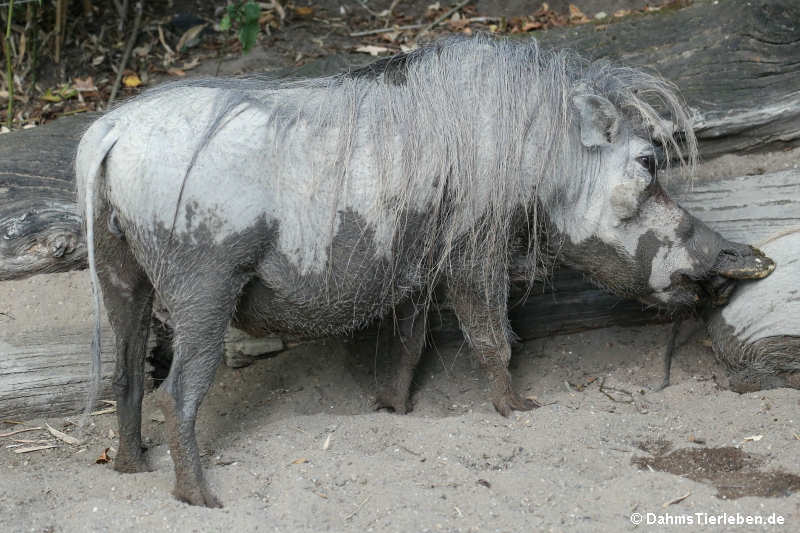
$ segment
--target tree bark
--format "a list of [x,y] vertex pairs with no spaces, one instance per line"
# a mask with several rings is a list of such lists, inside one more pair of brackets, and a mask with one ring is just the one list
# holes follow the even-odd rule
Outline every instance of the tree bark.
[[590,59],[608,58],[632,66],[654,70],[677,85],[689,105],[696,113],[694,124],[704,158],[736,151],[798,145],[800,139],[800,3],[795,0],[771,0],[763,1],[739,0],[711,1],[697,1],[683,9],[665,9],[651,14],[570,27],[538,33],[537,38],[546,46],[574,48]]

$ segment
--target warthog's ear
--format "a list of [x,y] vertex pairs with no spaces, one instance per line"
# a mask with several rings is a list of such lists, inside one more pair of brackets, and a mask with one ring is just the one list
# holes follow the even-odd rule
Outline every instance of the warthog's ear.
[[596,95],[578,94],[573,97],[573,102],[580,115],[580,133],[582,145],[589,147],[607,145],[615,142],[619,132],[620,116],[616,108],[608,99]]

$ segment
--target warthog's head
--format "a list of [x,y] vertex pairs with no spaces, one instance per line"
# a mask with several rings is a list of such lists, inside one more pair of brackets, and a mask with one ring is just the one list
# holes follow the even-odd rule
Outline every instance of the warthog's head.
[[584,185],[567,193],[558,206],[547,213],[561,237],[560,259],[564,264],[586,273],[594,282],[620,295],[670,309],[691,305],[708,296],[718,303],[723,303],[735,284],[727,279],[752,279],[767,276],[774,268],[774,263],[758,250],[750,246],[728,241],[682,208],[670,198],[658,182],[657,173],[664,156],[659,146],[650,141],[651,137],[604,97],[591,94],[579,94],[571,100],[579,118],[574,122],[580,139],[580,154],[576,155],[580,170],[595,176]]

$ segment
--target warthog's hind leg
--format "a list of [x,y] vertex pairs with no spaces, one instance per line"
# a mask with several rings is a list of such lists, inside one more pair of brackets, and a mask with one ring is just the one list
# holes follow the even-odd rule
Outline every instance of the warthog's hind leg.
[[109,319],[116,336],[116,363],[113,381],[119,432],[119,449],[114,461],[114,469],[127,473],[148,471],[148,467],[144,456],[141,435],[141,408],[144,384],[144,364],[147,347],[153,295],[152,286],[145,273],[133,256],[123,236],[112,232],[106,220],[109,216],[107,208],[100,207],[95,225],[96,259],[98,274]]
[[177,285],[166,282],[170,295],[164,298],[174,324],[173,350],[174,356],[169,375],[158,391],[158,400],[165,417],[165,425],[169,446],[175,469],[176,479],[174,494],[176,498],[189,504],[211,507],[222,507],[221,503],[208,488],[203,475],[195,432],[195,419],[201,402],[211,385],[217,368],[222,358],[223,340],[238,294],[246,279],[245,275],[240,274],[227,277],[221,272],[212,271],[211,275],[191,281],[203,289],[192,291],[181,285],[185,280],[177,281]]

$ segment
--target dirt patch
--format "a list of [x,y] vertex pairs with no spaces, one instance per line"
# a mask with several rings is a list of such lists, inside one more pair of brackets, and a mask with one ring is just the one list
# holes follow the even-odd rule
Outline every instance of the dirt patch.
[[763,458],[735,447],[703,448],[684,448],[665,453],[672,447],[670,442],[659,440],[639,448],[653,453],[653,457],[634,457],[631,462],[642,470],[655,470],[672,474],[712,485],[718,490],[717,497],[724,499],[735,499],[747,496],[754,496],[771,498],[788,496],[800,489],[800,476],[781,471],[761,472],[759,468],[764,462]]

